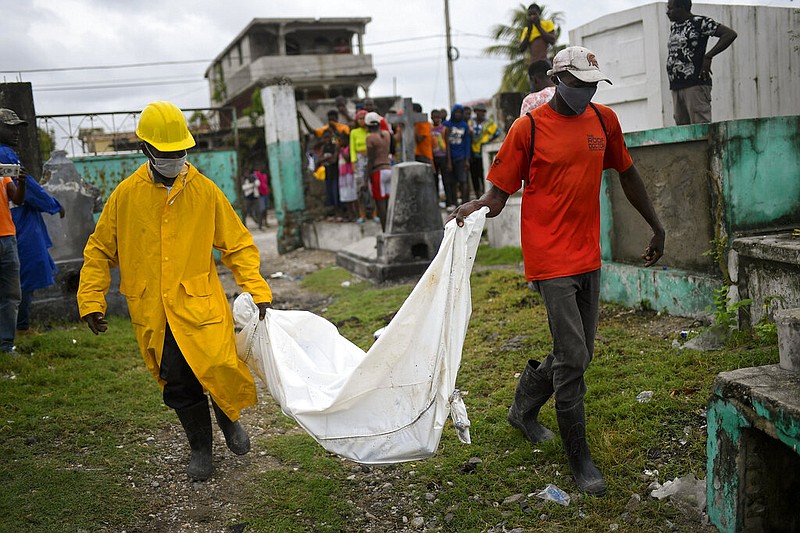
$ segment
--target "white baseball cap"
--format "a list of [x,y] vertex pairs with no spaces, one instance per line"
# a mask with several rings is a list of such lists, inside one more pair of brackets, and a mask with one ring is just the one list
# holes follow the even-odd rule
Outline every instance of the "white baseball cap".
[[373,111],[368,113],[365,117],[365,125],[377,125],[381,123],[382,117],[378,113]]
[[550,76],[562,72],[569,72],[581,81],[589,83],[604,81],[611,84],[611,81],[600,71],[597,59],[593,52],[583,47],[577,46],[572,46],[564,49],[557,53],[553,61],[553,68],[547,71],[547,75]]

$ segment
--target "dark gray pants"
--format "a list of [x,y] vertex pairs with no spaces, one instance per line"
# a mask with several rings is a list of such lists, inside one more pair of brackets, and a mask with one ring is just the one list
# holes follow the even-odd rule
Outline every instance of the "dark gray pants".
[[533,282],[534,287],[541,295],[546,306],[549,327],[553,338],[553,350],[543,361],[536,371],[552,382],[555,391],[556,409],[565,410],[582,401],[587,389],[584,378],[584,374],[593,356],[594,342],[598,322],[599,304],[600,269],[594,271],[574,276],[537,281]]

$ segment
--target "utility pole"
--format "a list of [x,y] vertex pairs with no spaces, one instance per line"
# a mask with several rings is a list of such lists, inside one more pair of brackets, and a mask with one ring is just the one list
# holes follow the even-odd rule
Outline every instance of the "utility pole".
[[449,10],[449,0],[444,0],[445,10],[446,40],[447,65],[448,71],[449,94],[450,108],[452,109],[456,102],[454,80],[453,63],[458,57],[458,53],[456,49],[452,47]]

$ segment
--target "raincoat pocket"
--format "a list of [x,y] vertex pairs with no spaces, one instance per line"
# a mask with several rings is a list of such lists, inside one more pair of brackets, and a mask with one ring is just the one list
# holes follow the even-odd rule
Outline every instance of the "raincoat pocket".
[[120,285],[120,293],[126,297],[127,304],[132,324],[143,326],[147,324],[147,318],[146,314],[147,309],[143,302],[147,284],[146,280],[133,280],[129,281],[122,279]]
[[213,293],[209,279],[209,273],[204,273],[181,281],[181,285],[186,295],[182,305],[176,306],[175,312],[190,322],[199,326],[221,322],[223,318],[223,309],[215,304]]

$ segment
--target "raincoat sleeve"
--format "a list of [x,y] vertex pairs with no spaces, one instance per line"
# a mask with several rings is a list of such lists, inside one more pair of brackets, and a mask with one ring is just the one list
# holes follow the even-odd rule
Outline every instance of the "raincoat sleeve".
[[213,246],[221,252],[221,262],[231,270],[238,285],[245,291],[250,293],[256,303],[272,302],[272,291],[260,273],[260,257],[258,249],[255,245],[250,234],[241,222],[230,203],[221,190],[216,190],[215,203],[215,232]]
[[107,306],[105,296],[109,289],[111,281],[110,269],[118,265],[117,232],[117,214],[116,205],[117,195],[115,190],[109,199],[104,208],[93,233],[89,238],[84,251],[84,263],[80,273],[80,282],[77,294],[77,298],[80,316],[83,317],[90,313],[99,312],[105,314]]

